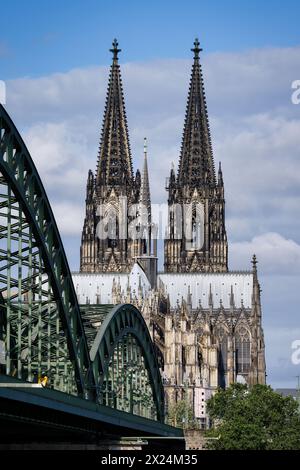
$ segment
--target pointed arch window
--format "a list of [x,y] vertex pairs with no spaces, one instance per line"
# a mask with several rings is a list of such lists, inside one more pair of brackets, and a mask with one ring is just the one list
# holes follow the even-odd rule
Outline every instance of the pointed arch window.
[[250,368],[251,358],[250,337],[249,333],[245,327],[241,327],[237,332],[235,337],[236,355],[236,368],[237,374],[244,374],[249,372]]
[[106,235],[107,233],[107,240],[108,246],[109,248],[113,248],[117,245],[117,241],[119,238],[119,223],[117,210],[114,207],[110,207],[105,215],[106,217],[107,223],[105,227]]
[[220,387],[225,388],[227,384],[226,381],[226,374],[228,367],[227,368],[228,356],[228,334],[225,328],[221,325],[216,329],[215,333],[217,341],[218,347],[218,379]]
[[196,250],[198,250],[202,249],[204,241],[204,209],[202,204],[197,202],[197,203],[193,202],[192,211],[192,248]]
[[192,213],[192,234],[193,246],[197,241],[197,219],[196,206],[197,205],[193,204]]

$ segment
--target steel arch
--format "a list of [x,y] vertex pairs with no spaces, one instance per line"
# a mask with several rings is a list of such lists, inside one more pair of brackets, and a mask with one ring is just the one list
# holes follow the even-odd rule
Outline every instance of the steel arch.
[[[70,271],[58,229],[43,185],[27,148],[14,124],[2,105],[0,105],[0,185],[5,183],[9,191],[7,207],[10,203],[15,212],[18,204],[17,214],[22,214],[22,223],[29,227],[34,236],[37,253],[41,255],[43,272],[47,274],[53,293],[51,298],[57,309],[67,343],[65,348],[74,370],[76,383],[76,394],[99,403],[101,386],[106,376],[111,356],[118,341],[128,335],[132,335],[140,345],[145,364],[146,371],[149,375],[152,397],[155,403],[157,420],[164,421],[164,394],[157,359],[147,326],[140,312],[133,306],[127,304],[115,307],[104,320],[90,353]],[[21,322],[24,309],[20,294],[16,301],[16,294],[9,298],[10,284],[9,275],[5,280],[0,266],[0,281],[4,287],[0,289],[0,342],[2,338],[10,303],[14,308],[19,309],[17,322]],[[31,280],[28,276],[24,285],[24,279],[13,280],[22,295],[29,289],[33,290],[35,279],[34,274]],[[18,270],[16,259],[18,252],[13,253],[15,257],[12,261],[12,254],[0,248],[0,261],[10,267],[10,262]],[[1,226],[0,241],[5,235],[8,240],[8,228]],[[24,258],[21,236],[21,246],[19,246],[19,253],[22,265]],[[43,301],[38,298],[37,309],[43,308]],[[44,284],[41,280],[41,299],[45,291]],[[15,215],[14,229],[17,234],[17,215]],[[0,202],[0,218],[3,214],[3,207]],[[17,335],[15,334],[12,347],[15,347]],[[49,310],[53,313],[53,305],[48,305]],[[5,283],[8,287],[6,292]]]
[[143,352],[146,367],[149,374],[150,381],[156,408],[157,418],[160,422],[164,420],[164,395],[162,382],[157,359],[155,352],[153,343],[150,336],[148,328],[143,317],[137,308],[130,304],[122,304],[114,307],[105,318],[98,332],[91,348],[90,355],[92,361],[94,374],[98,390],[101,390],[104,381],[107,376],[109,364],[117,344],[121,339],[128,335],[134,336],[141,347]]
[[53,290],[59,309],[59,314],[66,333],[70,358],[74,366],[78,394],[89,398],[95,391],[87,343],[83,327],[79,308],[68,264],[58,229],[44,188],[36,168],[25,144],[14,124],[2,105],[0,105],[0,172],[9,183],[30,225],[41,250],[44,263],[50,278]]

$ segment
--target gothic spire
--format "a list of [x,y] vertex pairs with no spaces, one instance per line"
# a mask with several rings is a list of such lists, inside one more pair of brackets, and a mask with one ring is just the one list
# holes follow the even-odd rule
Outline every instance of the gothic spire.
[[261,315],[261,302],[260,295],[261,291],[260,286],[258,279],[257,266],[257,259],[255,253],[252,258],[253,283],[252,300],[254,315],[260,317]]
[[114,38],[111,51],[113,55],[113,60],[111,66],[105,107],[98,159],[96,180],[98,185],[131,186],[133,182],[133,171],[128,132],[120,69],[118,61],[118,54],[122,50],[118,48],[118,42]]
[[94,176],[92,170],[89,170],[88,174],[86,190],[86,202],[90,202],[93,200],[94,184]]
[[223,184],[223,176],[222,171],[221,162],[219,162],[218,177],[218,186],[223,186],[224,182]]
[[150,222],[151,216],[151,199],[150,192],[149,177],[148,173],[147,154],[147,140],[148,139],[144,138],[144,162],[142,176],[141,183],[140,196],[140,200],[139,202],[146,208],[147,208],[149,222]]
[[211,186],[215,186],[216,182],[213,158],[210,135],[205,93],[199,56],[201,51],[200,44],[196,37],[194,44],[194,48],[191,49],[194,54],[194,59],[191,76],[185,119],[178,175],[178,182],[182,185],[187,185],[191,187],[197,187],[205,185]]

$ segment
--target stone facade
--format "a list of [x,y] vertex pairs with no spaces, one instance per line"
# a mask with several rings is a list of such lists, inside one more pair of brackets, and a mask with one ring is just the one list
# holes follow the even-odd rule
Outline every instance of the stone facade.
[[206,441],[203,430],[185,430],[184,434],[185,440],[185,446],[186,450],[205,450],[206,446]]
[[[90,171],[88,176],[85,219],[82,235],[80,272],[72,275],[80,304],[105,304],[132,303],[140,309],[148,326],[156,348],[166,393],[166,407],[184,399],[192,408],[195,416],[204,427],[207,423],[205,401],[219,386],[226,387],[233,382],[265,383],[265,360],[261,305],[256,256],[252,256],[252,270],[241,272],[228,271],[228,251],[225,224],[225,205],[223,176],[220,165],[217,177],[215,173],[208,119],[199,55],[201,50],[197,39],[193,47],[194,59],[183,136],[183,141],[177,175],[171,170],[168,186],[169,221],[164,254],[164,273],[157,273],[156,228],[151,220],[151,205],[146,142],[144,148],[144,165],[142,173],[133,174],[118,56],[119,49],[115,41],[112,51],[113,55],[96,176]],[[123,238],[117,228],[113,236],[102,240],[97,237],[97,225],[104,221],[108,226],[111,207],[118,214],[125,195],[127,199],[126,218],[126,236],[133,212],[127,209],[134,204],[140,236],[135,239]],[[188,236],[183,229],[181,237],[177,237],[176,210],[184,211],[188,203],[192,228]],[[98,215],[97,208],[100,203],[105,207],[104,213]],[[142,205],[146,210],[146,217],[141,217]],[[202,212],[199,220],[194,210]]]
[[[221,164],[219,165],[218,178],[216,179],[210,135],[206,101],[199,57],[200,49],[198,40],[196,40],[193,47],[194,57],[184,127],[181,151],[177,176],[172,167],[168,183],[169,228],[165,242],[165,261],[164,266],[166,272],[226,272],[228,251],[225,224],[225,209],[224,188]],[[185,217],[189,223],[181,226],[176,219]]]
[[120,69],[118,62],[118,44],[116,39],[113,44],[113,61],[111,66],[97,166],[95,175],[89,170],[87,182],[86,197],[86,214],[82,234],[80,254],[80,271],[85,272],[129,272],[136,258],[146,253],[151,254],[151,229],[147,219],[138,228],[146,234],[143,238],[131,237],[129,233],[129,227],[139,215],[138,205],[143,203],[150,208],[150,199],[147,164],[147,153],[145,145],[145,158],[143,174],[143,181],[139,170],[133,175],[132,161],[129,140],[125,107]]

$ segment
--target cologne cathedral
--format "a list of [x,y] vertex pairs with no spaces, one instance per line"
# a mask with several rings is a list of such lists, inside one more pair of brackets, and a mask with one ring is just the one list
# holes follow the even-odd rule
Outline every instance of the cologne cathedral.
[[[207,419],[205,402],[218,387],[225,387],[232,383],[264,384],[266,374],[260,293],[256,256],[253,256],[251,269],[247,271],[228,271],[228,247],[225,220],[224,184],[221,165],[215,170],[200,57],[201,48],[196,38],[193,49],[193,61],[185,117],[182,142],[177,171],[172,168],[167,179],[168,227],[164,242],[164,272],[158,272],[157,246],[157,225],[152,221],[150,187],[147,158],[147,145],[145,139],[143,169],[134,174],[130,146],[120,67],[118,60],[120,51],[116,39],[111,50],[113,56],[108,85],[96,172],[89,170],[86,191],[86,209],[80,249],[80,271],[72,274],[79,302],[85,313],[99,323],[97,313],[105,305],[132,303],[142,312],[155,345],[165,389],[167,411],[174,403],[187,399],[195,417],[204,427]],[[190,207],[191,233],[178,234],[177,212],[184,213],[185,207]],[[198,228],[197,210],[201,216],[201,236],[197,237]],[[136,230],[131,235],[130,228],[133,223]],[[103,231],[107,236],[100,236]]]

